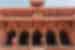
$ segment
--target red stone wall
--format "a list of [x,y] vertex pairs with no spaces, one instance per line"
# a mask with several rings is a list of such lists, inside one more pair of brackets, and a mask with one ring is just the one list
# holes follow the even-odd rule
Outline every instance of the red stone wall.
[[[75,11],[75,9],[73,8],[44,8],[42,7],[43,3],[43,0],[31,0],[32,6],[32,8],[14,8],[8,9],[10,8],[6,9],[0,9],[0,50],[74,50],[75,48],[74,49],[75,43],[75,37],[73,36],[75,36],[74,32],[75,34],[75,21],[74,23],[75,19],[74,17]],[[24,31],[24,30],[29,32],[29,46],[25,47],[26,46],[22,47],[18,44],[18,40],[21,33],[20,32]],[[15,30],[16,32],[16,43],[13,42],[13,46],[12,47],[8,47],[8,49],[6,45],[5,47],[6,36],[7,38],[7,32],[11,30]],[[43,36],[42,39],[42,44],[38,47],[34,47],[32,44],[32,37],[33,33],[35,30],[39,30]],[[55,47],[51,45],[52,46],[47,46],[45,36],[46,38],[46,32],[49,30],[54,32],[56,33],[54,33],[56,37],[57,45]],[[60,31],[63,30],[68,33],[66,34],[69,36],[70,44],[71,45],[66,46],[62,45],[60,41],[60,37],[59,37],[60,35]],[[42,5],[37,7],[35,6],[34,5],[34,4],[38,5],[42,4]],[[30,16],[28,16],[24,14],[28,14]],[[39,13],[39,15],[36,14]]]

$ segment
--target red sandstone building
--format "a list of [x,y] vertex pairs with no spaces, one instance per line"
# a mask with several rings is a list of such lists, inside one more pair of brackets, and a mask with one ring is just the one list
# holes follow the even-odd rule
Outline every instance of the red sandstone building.
[[[43,0],[32,0],[31,3],[32,3],[32,7],[30,8],[16,8],[0,9],[0,44],[1,48],[0,50],[15,50],[13,49],[18,50],[74,50],[75,48],[74,49],[75,45],[75,37],[74,39],[75,33],[75,25],[74,23],[75,19],[74,14],[75,16],[75,9],[73,8],[46,8],[42,7],[43,3]],[[21,46],[19,40],[21,41],[23,41],[19,39],[21,38],[20,37],[23,32],[23,36],[24,35],[26,36],[24,37],[26,41],[24,41],[26,42],[22,44],[23,46]],[[10,45],[11,43],[9,42],[11,39],[10,35],[11,36],[14,37],[12,41],[12,45],[13,46],[8,48],[6,44],[6,42]],[[41,39],[41,43],[40,41],[39,39]],[[8,37],[8,40],[7,39]],[[36,40],[37,39],[39,40]],[[24,45],[23,44],[24,44],[26,44]]]

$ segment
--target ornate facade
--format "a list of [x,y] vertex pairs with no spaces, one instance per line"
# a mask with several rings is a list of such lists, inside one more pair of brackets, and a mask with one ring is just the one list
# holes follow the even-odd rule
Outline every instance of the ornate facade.
[[[1,50],[11,50],[15,49],[16,50],[74,50],[75,42],[75,24],[74,20],[75,22],[75,16],[74,18],[75,13],[75,9],[73,8],[44,8],[43,5],[43,0],[31,0],[32,7],[30,8],[16,8],[0,9],[0,42]],[[7,45],[11,45],[11,41],[10,41],[12,38],[12,47],[11,47]],[[22,35],[22,38],[19,37]],[[24,38],[23,36],[24,34]]]

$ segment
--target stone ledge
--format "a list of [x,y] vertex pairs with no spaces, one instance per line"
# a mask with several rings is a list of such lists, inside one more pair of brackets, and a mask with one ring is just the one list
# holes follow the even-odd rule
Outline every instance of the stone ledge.
[[67,16],[69,17],[65,16],[67,17],[43,17],[45,16],[41,17],[43,16],[37,17],[39,16],[31,17],[27,16],[29,17],[17,17],[9,16],[11,17],[6,16],[8,17],[4,16],[6,17],[0,17],[0,21],[75,21],[75,17]]

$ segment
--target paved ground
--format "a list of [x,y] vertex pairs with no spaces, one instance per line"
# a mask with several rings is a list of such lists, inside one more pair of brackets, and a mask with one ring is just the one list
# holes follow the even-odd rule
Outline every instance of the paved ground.
[[27,48],[29,49],[23,48],[0,48],[0,50],[75,50],[75,48],[48,48],[50,49],[44,48]]

